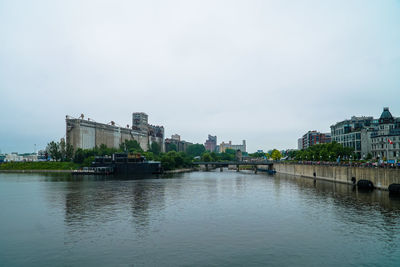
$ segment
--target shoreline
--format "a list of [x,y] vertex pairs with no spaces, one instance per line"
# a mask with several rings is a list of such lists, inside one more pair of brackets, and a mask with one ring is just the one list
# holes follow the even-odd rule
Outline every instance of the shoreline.
[[165,170],[164,174],[169,174],[184,173],[198,171],[200,170],[197,168],[181,168],[183,169],[178,169],[166,171]]
[[[36,169],[28,170],[19,170],[13,169],[15,170],[0,170],[0,174],[3,173],[72,173],[76,170],[70,169],[72,170],[34,170]],[[171,174],[184,173],[198,171],[200,170],[197,168],[181,168],[183,169],[178,169],[166,171],[165,170],[164,174]]]
[[366,180],[372,182],[374,188],[381,190],[388,191],[390,184],[400,184],[400,169],[380,168],[366,168],[354,166],[341,166],[319,165],[307,165],[292,163],[274,163],[274,167],[277,173],[289,174],[290,175],[313,179],[324,180],[336,183],[342,183],[352,185],[356,185],[359,180]]
[[75,170],[38,170],[32,169],[34,170],[0,170],[0,173],[71,173]]

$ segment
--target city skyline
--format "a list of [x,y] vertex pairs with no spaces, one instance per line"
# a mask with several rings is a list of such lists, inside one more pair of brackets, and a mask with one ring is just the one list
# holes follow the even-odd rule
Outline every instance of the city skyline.
[[209,134],[218,136],[218,140],[231,140],[236,144],[246,139],[249,151],[296,148],[298,137],[311,129],[330,133],[330,126],[352,116],[368,116],[379,117],[383,107],[390,107],[393,116],[400,117],[400,109],[397,98],[400,82],[400,34],[399,1],[376,2],[371,1],[301,1],[294,3],[290,1],[269,2],[253,1],[205,1],[193,3],[171,1],[156,3],[117,1],[96,1],[59,3],[42,1],[30,2],[3,1],[0,8],[0,104],[1,108],[0,149],[3,153],[28,152],[45,147],[48,142],[65,137],[65,115],[77,117],[81,114],[103,123],[114,121],[123,126],[131,123],[129,114],[138,111],[146,112],[151,118],[152,124],[165,126],[165,137],[177,133],[190,142],[203,144]]

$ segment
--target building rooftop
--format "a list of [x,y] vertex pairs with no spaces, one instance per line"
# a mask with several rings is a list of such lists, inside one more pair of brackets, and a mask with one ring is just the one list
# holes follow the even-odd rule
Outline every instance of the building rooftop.
[[383,111],[379,120],[379,123],[389,123],[394,121],[394,119],[391,113],[390,112],[388,107],[385,107]]

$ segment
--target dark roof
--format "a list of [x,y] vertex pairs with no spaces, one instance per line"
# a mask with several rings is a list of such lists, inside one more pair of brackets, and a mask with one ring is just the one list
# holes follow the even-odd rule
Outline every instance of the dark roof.
[[388,107],[385,107],[383,111],[379,120],[379,123],[390,123],[394,122],[394,119],[391,113],[390,112]]

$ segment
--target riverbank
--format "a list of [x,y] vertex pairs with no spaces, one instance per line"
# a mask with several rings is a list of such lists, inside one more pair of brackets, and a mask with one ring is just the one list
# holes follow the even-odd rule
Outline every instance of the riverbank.
[[172,170],[164,171],[165,174],[170,174],[185,173],[197,171],[199,171],[199,168],[183,168],[179,169],[176,169]]
[[15,169],[11,170],[0,170],[0,173],[71,173],[72,170],[18,170]]
[[310,178],[324,180],[341,183],[350,184],[354,184],[361,180],[368,180],[372,182],[375,188],[387,191],[390,184],[400,184],[400,169],[378,168],[366,168],[350,166],[339,166],[317,165],[307,165],[292,163],[274,163],[275,172]]
[[72,162],[62,162],[46,161],[41,162],[9,162],[0,164],[0,172],[52,172],[57,171],[55,172],[66,171],[64,172],[75,170],[80,168],[80,165]]

